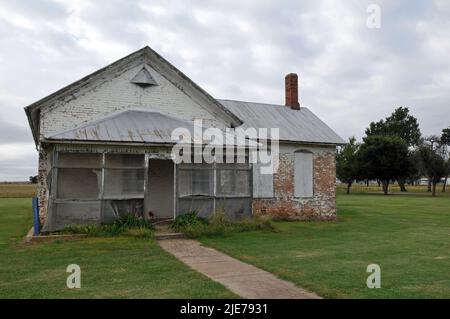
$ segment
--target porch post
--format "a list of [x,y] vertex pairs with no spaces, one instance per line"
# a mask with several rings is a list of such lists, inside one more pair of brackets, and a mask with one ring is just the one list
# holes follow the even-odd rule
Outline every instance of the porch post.
[[177,196],[178,198],[177,189],[178,189],[177,184],[177,165],[174,160],[173,162],[174,172],[173,177],[174,175],[173,188],[174,186],[173,192],[174,196],[173,201],[174,199],[173,208],[173,218],[175,219],[177,215]]

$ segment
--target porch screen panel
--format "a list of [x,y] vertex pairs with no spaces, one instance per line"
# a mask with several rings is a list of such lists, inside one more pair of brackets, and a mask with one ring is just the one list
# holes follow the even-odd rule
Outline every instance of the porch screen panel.
[[178,208],[177,210],[180,215],[195,211],[200,215],[198,216],[206,217],[210,216],[214,210],[214,174],[213,165],[209,164],[180,164],[178,168],[177,180],[178,190]]
[[145,173],[145,156],[142,154],[105,154],[104,184],[103,205],[103,212],[102,216],[104,224],[110,222],[118,218],[129,214],[140,217],[144,217],[144,195]]
[[251,172],[249,164],[230,163],[216,164],[216,192],[215,196],[216,200],[215,207],[217,212],[223,212],[232,220],[240,219],[251,216]]
[[56,213],[54,217],[54,230],[64,229],[64,225],[65,226],[73,224],[99,224],[101,221],[101,201],[79,201],[75,202],[65,201],[63,202],[59,201],[54,204],[54,208]]
[[178,207],[179,215],[181,215],[192,212],[197,212],[198,216],[207,218],[213,214],[214,210],[214,197],[199,198],[189,197],[179,198]]
[[57,189],[57,198],[62,199],[99,199],[101,190],[101,179],[102,169],[76,168],[61,168],[58,170]]
[[145,159],[144,155],[126,154],[105,154],[105,173],[104,196],[105,199],[119,199],[142,198],[144,197],[145,170]]
[[179,164],[177,172],[177,192],[178,200],[177,213],[180,215],[190,212],[195,211],[202,217],[210,217],[221,208],[231,219],[236,219],[251,215],[251,172],[249,164],[217,164]]
[[49,231],[59,230],[70,224],[100,223],[101,219],[101,202],[102,170],[103,158],[102,154],[84,153],[66,153],[62,152],[57,155],[56,163],[53,169],[56,176],[56,189],[51,189],[51,202],[47,227]]
[[250,196],[250,172],[248,169],[244,170],[239,170],[233,169],[233,165],[227,169],[217,169],[217,182],[216,195],[220,197],[223,196],[230,196],[234,197],[237,196],[241,197],[246,196],[246,197]]
[[57,193],[56,198],[61,199],[74,199],[78,200],[91,199],[99,199],[101,190],[102,158],[102,154],[64,153],[59,153],[58,162]]

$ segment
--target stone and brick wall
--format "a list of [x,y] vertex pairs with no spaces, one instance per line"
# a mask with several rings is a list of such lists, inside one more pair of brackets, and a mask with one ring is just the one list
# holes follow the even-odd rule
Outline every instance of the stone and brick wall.
[[310,198],[296,198],[294,195],[294,150],[280,153],[279,167],[278,171],[274,176],[274,198],[260,199],[253,199],[253,215],[269,215],[275,218],[286,219],[313,220],[334,220],[336,217],[336,180],[335,147],[321,148],[312,148],[307,149],[313,152],[313,170],[314,195]]
[[52,159],[52,152],[50,146],[41,146],[39,153],[38,172],[38,176],[37,195],[39,203],[39,214],[40,222],[42,226],[44,225],[46,220],[49,197],[49,185],[48,184],[50,181],[49,177],[51,173],[51,169],[52,165],[51,163]]

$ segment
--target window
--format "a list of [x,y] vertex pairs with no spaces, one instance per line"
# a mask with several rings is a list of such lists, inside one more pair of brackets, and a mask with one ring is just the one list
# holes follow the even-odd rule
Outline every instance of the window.
[[298,151],[294,153],[295,158],[294,163],[294,196],[302,198],[313,197],[313,153],[306,151]]

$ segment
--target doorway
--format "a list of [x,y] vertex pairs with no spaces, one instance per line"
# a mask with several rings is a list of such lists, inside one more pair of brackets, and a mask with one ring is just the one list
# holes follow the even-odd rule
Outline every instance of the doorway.
[[144,205],[147,216],[154,219],[166,219],[174,217],[174,162],[171,160],[149,159],[148,172],[148,177],[146,187]]

